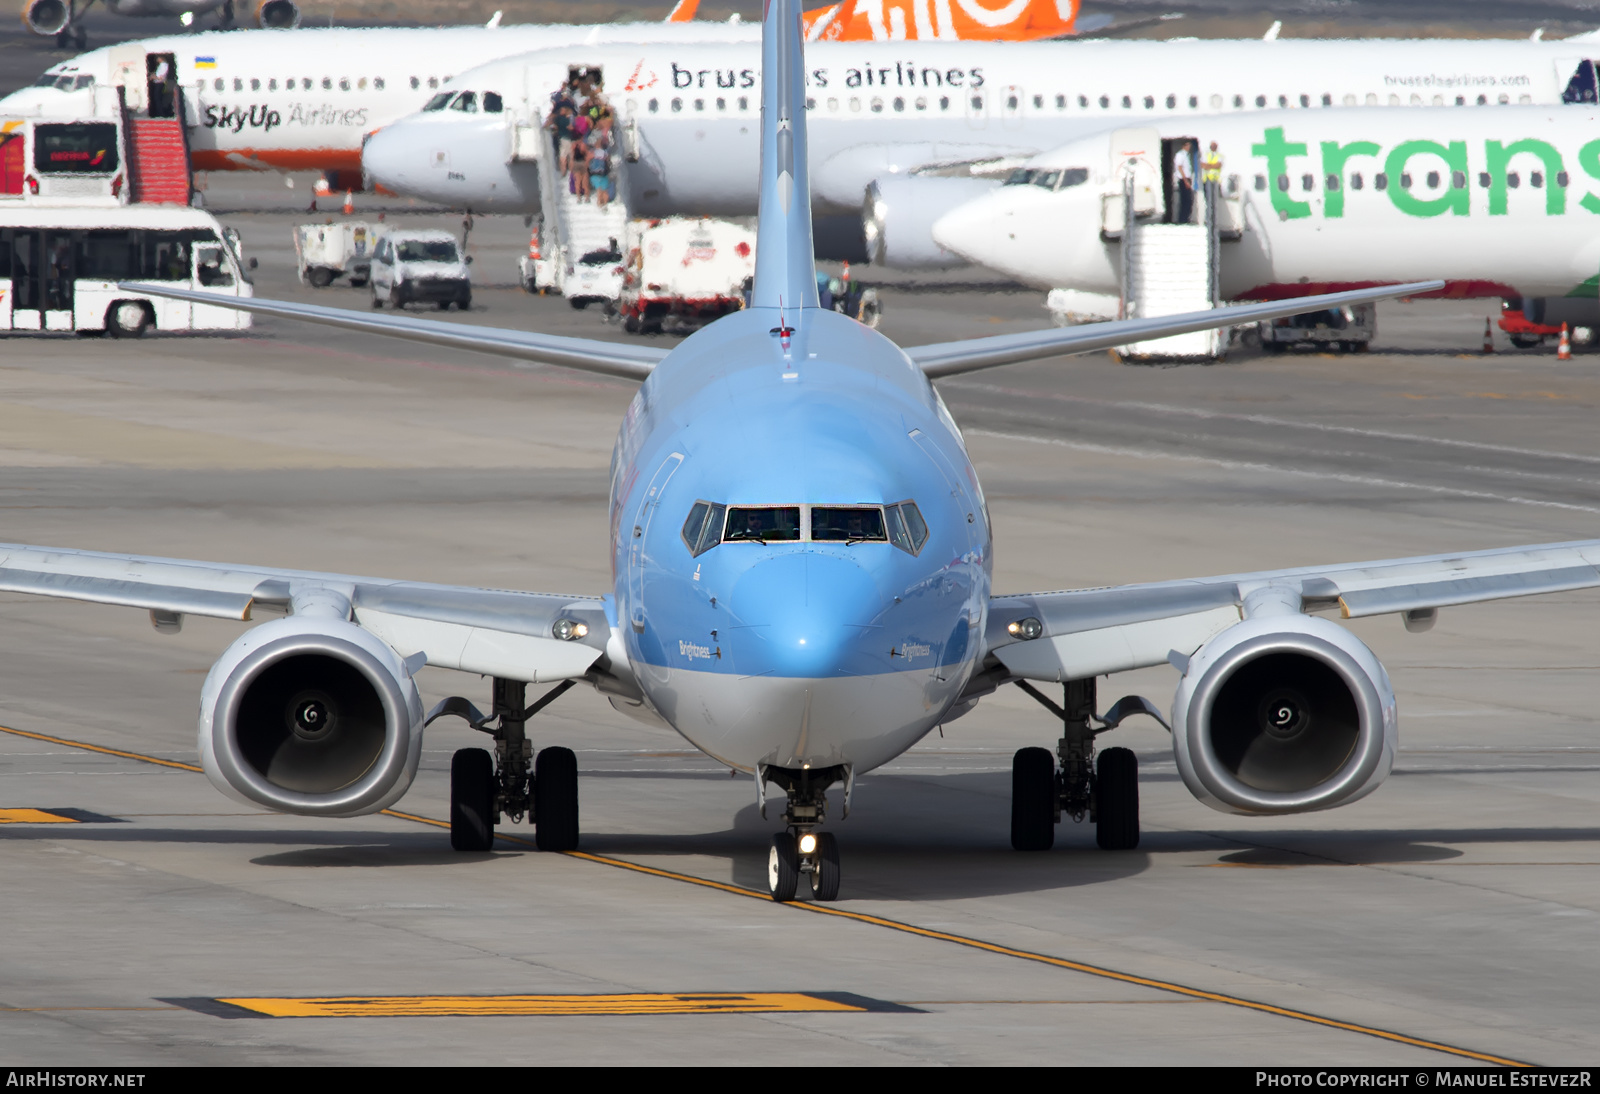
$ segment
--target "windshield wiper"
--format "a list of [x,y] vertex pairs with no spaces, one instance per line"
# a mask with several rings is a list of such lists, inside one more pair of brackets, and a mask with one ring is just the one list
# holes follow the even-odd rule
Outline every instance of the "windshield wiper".
[[746,530],[740,530],[728,534],[724,537],[724,541],[747,540],[754,540],[766,545],[767,542],[763,533],[758,531]]

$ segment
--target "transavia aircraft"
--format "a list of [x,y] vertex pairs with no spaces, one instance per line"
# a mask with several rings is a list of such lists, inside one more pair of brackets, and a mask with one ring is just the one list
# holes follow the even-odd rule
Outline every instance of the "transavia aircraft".
[[[806,50],[806,99],[813,144],[814,197],[818,213],[860,213],[867,188],[868,235],[875,263],[912,266],[950,261],[931,243],[931,221],[993,184],[972,174],[1004,175],[1018,162],[1078,137],[1152,119],[1284,109],[1313,111],[1349,105],[1462,107],[1595,102],[1594,41],[1150,41],[815,43]],[[759,60],[754,44],[660,44],[552,51],[498,61],[458,75],[453,88],[496,95],[504,109],[495,115],[462,111],[445,101],[381,130],[367,144],[362,163],[371,178],[388,189],[472,211],[536,212],[541,204],[534,142],[521,136],[544,123],[550,96],[575,61],[604,72],[607,90],[618,109],[626,171],[621,199],[640,216],[679,213],[745,215],[755,211]]]
[[[1016,756],[1011,840],[1020,850],[1050,847],[1059,810],[1095,817],[1101,846],[1128,849],[1139,841],[1136,759],[1126,748],[1092,753],[1095,734],[1155,705],[1133,697],[1099,710],[1093,681],[1102,674],[1171,662],[1182,674],[1170,718],[1178,764],[1189,789],[1215,808],[1268,815],[1332,807],[1371,793],[1390,771],[1397,740],[1396,700],[1383,666],[1353,634],[1313,612],[1401,613],[1412,629],[1426,628],[1441,605],[1600,585],[1600,541],[1068,592],[992,597],[993,542],[983,494],[956,427],[932,386],[937,378],[1039,357],[1439,287],[1435,283],[902,349],[852,319],[818,308],[808,200],[807,139],[798,0],[770,0],[765,19],[759,241],[751,306],[707,326],[672,351],[142,285],[137,290],[641,379],[615,446],[610,515],[615,583],[607,595],[584,598],[23,546],[0,547],[0,589],[146,608],[159,629],[175,629],[184,613],[236,618],[287,613],[244,633],[217,661],[203,686],[199,734],[203,767],[221,790],[274,810],[330,816],[366,814],[399,800],[416,772],[424,724],[448,712],[494,734],[501,747],[457,752],[452,764],[451,829],[455,848],[487,849],[497,819],[531,815],[541,848],[569,849],[579,842],[576,760],[568,748],[525,749],[529,718],[574,681],[589,682],[623,709],[666,722],[711,756],[754,775],[758,796],[776,784],[788,800],[768,858],[773,898],[793,899],[802,874],[820,899],[839,895],[839,849],[827,830],[827,789],[841,785],[847,811],[855,780],[1007,682],[1063,683],[1061,769],[1043,747]],[[494,677],[488,714],[458,696],[424,715],[412,674],[425,663]],[[530,707],[527,683],[556,685]]]
[[[1600,256],[1600,115],[1594,107],[1510,107],[1468,111],[1344,109],[1169,121],[1080,140],[1031,160],[1003,186],[943,216],[933,227],[936,242],[968,259],[1040,286],[1104,295],[1114,308],[1119,287],[1120,237],[1125,187],[1138,213],[1152,224],[1173,223],[1178,206],[1172,167],[1187,143],[1193,179],[1201,179],[1212,142],[1217,149],[1220,288],[1223,298],[1264,299],[1398,281],[1444,278],[1447,296],[1567,298],[1588,326],[1600,319],[1595,299]],[[1204,219],[1198,202],[1191,219]]]

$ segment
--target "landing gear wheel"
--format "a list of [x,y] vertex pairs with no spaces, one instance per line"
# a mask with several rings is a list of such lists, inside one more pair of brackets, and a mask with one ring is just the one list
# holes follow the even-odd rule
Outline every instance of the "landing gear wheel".
[[451,802],[450,811],[451,845],[456,851],[481,852],[490,850],[493,844],[495,815],[494,806],[496,791],[492,757],[488,751],[481,749],[460,749],[453,754],[451,769]]
[[841,879],[837,841],[833,834],[825,832],[818,835],[818,845],[816,855],[815,868],[811,875],[811,884],[814,899],[821,901],[835,901],[838,897]]
[[327,288],[334,279],[334,271],[321,267],[313,267],[307,271],[307,280],[313,288]]
[[535,765],[535,808],[536,842],[540,850],[555,852],[576,850],[579,840],[578,775],[575,756],[571,749],[561,747],[549,747],[538,752]]
[[375,287],[371,294],[371,305],[373,309],[382,309],[383,305],[383,301],[378,294]]
[[457,310],[461,312],[469,312],[471,309],[471,298],[468,296],[457,300]]
[[785,832],[773,835],[768,861],[768,871],[769,891],[773,900],[780,903],[792,901],[796,895],[799,877],[798,858],[796,839],[792,834]]
[[113,338],[136,338],[142,335],[149,324],[149,313],[142,303],[134,301],[119,301],[110,306],[106,316],[106,330]]
[[1541,346],[1543,342],[1543,338],[1539,336],[1529,336],[1512,334],[1510,338],[1511,343],[1516,347],[1522,349],[1532,349]]
[[1056,817],[1055,810],[1057,792],[1054,757],[1048,749],[1032,747],[1018,750],[1014,756],[1012,797],[1011,842],[1014,849],[1020,851],[1047,851],[1053,846]]
[[448,311],[450,308],[450,301],[446,300],[437,301],[437,309],[440,311]]
[[1132,850],[1140,843],[1139,804],[1136,755],[1128,748],[1109,748],[1099,754],[1097,766],[1096,795],[1096,833],[1098,846],[1107,850]]

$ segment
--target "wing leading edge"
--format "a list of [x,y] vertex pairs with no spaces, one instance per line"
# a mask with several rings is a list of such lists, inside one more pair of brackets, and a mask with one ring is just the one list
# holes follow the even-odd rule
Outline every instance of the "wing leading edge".
[[[1249,603],[1264,592],[1304,613],[1337,609],[1344,619],[1403,612],[1410,622],[1426,623],[1442,607],[1600,586],[1600,539],[1514,548],[1270,571],[1117,587],[1001,596],[991,598],[986,649],[1011,677],[1051,681],[1080,679],[1166,663],[1174,653],[1186,658],[1216,634],[1249,615]],[[1042,633],[1031,641],[1011,632],[1013,624],[1038,619]]]

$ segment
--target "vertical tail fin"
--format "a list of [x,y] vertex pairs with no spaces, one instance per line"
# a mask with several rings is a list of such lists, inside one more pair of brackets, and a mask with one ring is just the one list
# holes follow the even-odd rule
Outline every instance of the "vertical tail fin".
[[808,178],[803,41],[800,0],[766,0],[762,38],[761,172],[756,263],[751,306],[793,309],[818,306]]

